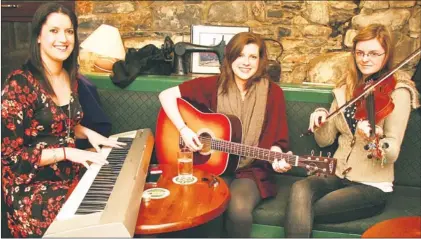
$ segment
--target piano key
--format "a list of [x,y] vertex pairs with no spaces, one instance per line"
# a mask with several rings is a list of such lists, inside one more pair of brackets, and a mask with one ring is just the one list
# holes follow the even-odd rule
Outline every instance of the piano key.
[[80,207],[86,206],[85,207],[87,206],[85,205],[95,205],[95,206],[99,205],[103,205],[105,206],[107,202],[105,201],[101,201],[100,202],[101,198],[98,198],[98,200],[84,200],[83,204],[81,204],[81,205]]
[[[108,198],[108,196],[106,195],[101,195],[98,194],[94,195],[85,195],[84,201],[85,199],[87,203],[88,202],[91,200],[94,200],[101,201],[101,200],[106,202]],[[83,204],[82,202],[81,206]]]
[[113,187],[109,186],[97,186],[93,187],[90,187],[94,190],[104,190],[110,192],[112,192]]
[[91,210],[103,210],[103,206],[105,205],[101,204],[83,204],[85,205],[80,205],[80,208],[77,210],[86,210],[84,211]]
[[[112,162],[107,165],[101,166],[97,164],[91,164],[89,169],[86,171],[79,184],[84,185],[83,187],[78,187],[78,191],[71,196],[73,198],[74,203],[66,205],[64,205],[57,217],[58,220],[63,220],[70,217],[74,215],[75,212],[79,214],[78,207],[83,201],[84,196],[88,193],[91,185],[103,185],[112,186],[115,182],[121,169],[131,145],[133,138],[118,138],[118,142],[124,142],[128,145],[124,145],[123,149],[111,148],[105,148],[105,150],[101,150],[102,153],[107,153],[108,150],[107,160]],[[108,198],[111,193],[107,188],[103,188],[108,192]],[[101,173],[103,166],[104,168],[103,173]]]
[[[103,166],[99,171],[91,185],[113,185],[118,177],[119,172],[120,172],[126,156],[133,140],[132,138],[118,138],[118,141],[128,143],[124,149],[113,148],[107,157],[107,161],[111,163]],[[88,195],[99,195],[104,197],[108,199],[112,191],[106,189],[106,188],[98,190],[98,186],[93,188],[91,186],[85,195],[87,202],[84,197],[80,205],[84,205],[87,203],[92,203],[90,197],[86,197]],[[98,203],[104,206],[101,208],[101,210],[105,208],[106,202],[104,203]],[[77,209],[75,214],[79,214],[79,209]]]
[[112,190],[111,191],[101,190],[89,190],[92,192],[89,192],[85,195],[94,195],[99,196],[104,195],[109,196],[109,194],[110,194]]
[[105,207],[107,203],[107,202],[102,199],[95,199],[87,201],[83,204],[81,204],[79,208],[92,209],[99,210],[103,210]]
[[93,207],[80,208],[79,211],[81,212],[92,213],[97,212],[101,212],[103,210],[102,207],[92,206]]
[[95,179],[97,180],[95,181],[100,182],[114,182],[116,178],[104,177],[99,177]]

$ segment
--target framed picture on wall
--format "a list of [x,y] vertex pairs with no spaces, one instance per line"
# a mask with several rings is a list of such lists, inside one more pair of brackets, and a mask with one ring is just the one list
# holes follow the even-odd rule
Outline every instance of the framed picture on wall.
[[[219,45],[223,37],[226,45],[234,35],[240,32],[249,32],[251,28],[241,26],[237,27],[233,26],[221,26],[199,25],[192,25],[191,30],[191,42],[194,44],[206,46],[214,46]],[[193,53],[191,62],[192,70],[191,68],[192,73],[220,73],[219,69],[220,63],[219,65],[218,57],[215,53],[211,52],[201,52],[199,53]]]

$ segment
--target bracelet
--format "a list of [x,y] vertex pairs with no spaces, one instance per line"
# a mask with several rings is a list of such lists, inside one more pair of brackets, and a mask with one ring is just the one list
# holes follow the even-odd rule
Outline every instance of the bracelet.
[[181,132],[181,130],[187,127],[187,125],[184,125],[177,130],[180,132]]
[[66,154],[65,147],[62,147],[64,155],[64,160],[66,160],[67,159]]
[[53,149],[53,163],[56,164],[57,162],[57,160],[56,149]]

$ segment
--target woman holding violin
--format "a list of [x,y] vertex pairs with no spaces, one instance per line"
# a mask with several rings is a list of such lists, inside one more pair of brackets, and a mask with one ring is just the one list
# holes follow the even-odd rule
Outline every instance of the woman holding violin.
[[[369,217],[378,213],[384,208],[388,195],[393,191],[394,169],[394,163],[398,157],[411,109],[419,106],[418,93],[409,75],[397,71],[368,92],[363,91],[368,87],[372,86],[391,70],[392,56],[392,42],[390,34],[384,25],[372,24],[360,30],[353,40],[353,51],[350,60],[348,73],[339,80],[333,92],[335,98],[332,103],[329,111],[323,108],[318,108],[310,116],[309,130],[314,133],[315,139],[320,146],[324,147],[332,144],[338,135],[338,148],[334,155],[338,161],[336,175],[324,177],[310,176],[295,183],[292,187],[286,214],[285,232],[287,237],[310,237],[312,230],[313,220],[317,223],[336,223]],[[329,117],[330,113],[334,112],[356,97],[362,94],[366,94],[360,100],[338,111],[335,117]]]

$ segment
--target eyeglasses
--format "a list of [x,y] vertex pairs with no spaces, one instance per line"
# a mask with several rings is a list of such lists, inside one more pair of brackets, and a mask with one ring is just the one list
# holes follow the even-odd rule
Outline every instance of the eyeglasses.
[[379,57],[385,54],[385,52],[382,53],[372,52],[365,53],[361,51],[358,51],[354,53],[356,57],[360,58],[364,58],[362,57],[367,56],[367,58],[374,59]]

